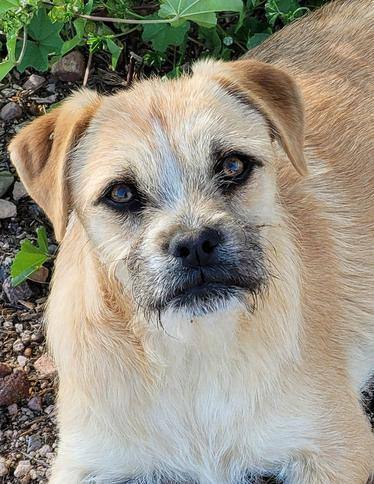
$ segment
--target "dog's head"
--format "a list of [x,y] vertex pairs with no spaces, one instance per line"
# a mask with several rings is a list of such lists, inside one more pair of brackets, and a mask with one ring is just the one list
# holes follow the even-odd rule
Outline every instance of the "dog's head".
[[63,238],[70,210],[75,211],[104,264],[131,293],[138,306],[146,311],[182,310],[190,314],[202,314],[222,308],[229,300],[240,300],[252,304],[256,295],[266,286],[269,272],[266,244],[273,243],[264,237],[264,229],[277,221],[277,196],[275,144],[279,144],[300,175],[306,171],[303,155],[303,109],[298,90],[293,80],[280,69],[253,60],[228,63],[207,61],[196,64],[193,75],[170,81],[152,80],[140,82],[132,89],[110,97],[101,97],[89,91],[78,93],[60,107],[33,122],[16,136],[10,147],[12,159],[29,193],[44,210],[53,223],[57,239]]

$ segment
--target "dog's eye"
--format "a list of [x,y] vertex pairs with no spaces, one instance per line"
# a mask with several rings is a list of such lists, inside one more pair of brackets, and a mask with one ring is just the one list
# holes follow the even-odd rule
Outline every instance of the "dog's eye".
[[110,186],[106,191],[101,199],[104,203],[113,208],[119,211],[125,211],[138,212],[142,209],[144,200],[142,198],[134,185],[127,183],[119,182]]
[[112,201],[116,203],[127,203],[131,201],[133,199],[134,195],[132,188],[128,185],[123,184],[120,184],[113,186],[108,194],[108,196],[111,200]]
[[262,166],[261,162],[255,158],[247,155],[236,153],[221,157],[215,167],[215,172],[219,184],[222,189],[227,192],[244,183],[251,175],[255,166]]
[[231,156],[233,157],[228,157],[223,161],[222,166],[222,171],[225,177],[233,178],[242,174],[245,168],[245,165],[243,161],[237,157]]

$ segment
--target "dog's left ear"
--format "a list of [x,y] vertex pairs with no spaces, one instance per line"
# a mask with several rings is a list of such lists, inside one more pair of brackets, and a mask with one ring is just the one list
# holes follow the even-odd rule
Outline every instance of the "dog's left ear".
[[304,155],[304,110],[302,97],[299,88],[291,76],[281,69],[254,59],[247,59],[231,62],[203,61],[196,64],[193,72],[214,77],[225,90],[259,111],[265,118],[269,126],[272,136],[277,138],[297,172],[302,175],[307,174],[307,167]]
[[59,107],[35,120],[17,134],[10,144],[9,148],[11,159],[19,175],[29,194],[44,211],[53,224],[56,238],[60,242],[64,235],[67,223],[70,200],[68,185],[68,167],[69,155],[87,128],[100,103],[100,96],[91,91],[85,90],[73,95]]

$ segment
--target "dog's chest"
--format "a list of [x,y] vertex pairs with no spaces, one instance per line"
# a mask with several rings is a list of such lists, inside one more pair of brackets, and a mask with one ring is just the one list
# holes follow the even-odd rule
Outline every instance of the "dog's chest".
[[[175,476],[176,482],[223,483],[231,484],[242,482],[249,469],[269,470],[272,463],[286,455],[284,436],[279,429],[287,427],[281,418],[278,422],[271,421],[271,414],[260,390],[267,383],[265,374],[261,385],[256,382],[250,368],[250,358],[227,339],[218,352],[211,343],[204,352],[200,348],[168,342],[163,354],[155,356],[155,365],[158,369],[155,380],[148,386],[134,381],[129,393],[123,396],[121,405],[114,401],[112,409],[107,409],[112,417],[111,427],[115,430],[115,438],[111,437],[108,450],[102,454],[116,456],[117,476],[130,477],[140,474],[145,482],[160,482],[153,478],[155,470],[162,475]],[[117,388],[116,393],[121,395],[121,388]]]

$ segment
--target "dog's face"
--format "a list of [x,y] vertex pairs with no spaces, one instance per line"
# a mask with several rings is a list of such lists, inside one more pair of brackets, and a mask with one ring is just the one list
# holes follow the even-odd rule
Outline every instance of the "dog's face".
[[[69,124],[71,133],[64,139],[71,145],[53,150],[59,140],[59,117],[44,135],[50,145],[46,156],[54,159],[54,176],[62,183],[61,194],[64,204],[75,210],[103,263],[131,293],[137,306],[148,313],[177,310],[194,316],[217,310],[233,300],[242,301],[251,307],[257,294],[266,286],[269,270],[267,254],[270,241],[264,236],[266,228],[277,222],[276,181],[274,159],[273,137],[277,137],[299,172],[304,169],[301,150],[292,139],[295,134],[302,138],[302,112],[295,87],[288,76],[273,68],[249,81],[255,92],[250,94],[244,81],[240,84],[233,77],[250,63],[254,73],[259,66],[266,70],[271,66],[243,60],[234,65],[205,63],[197,67],[193,76],[166,82],[152,80],[137,84],[134,89],[103,99],[87,94],[77,95],[66,109],[64,125]],[[24,140],[15,138],[12,158],[31,193],[40,204],[40,195],[33,193],[29,170],[24,174],[27,161],[17,162],[30,155],[30,147],[25,148]],[[270,87],[282,91],[279,100],[276,92],[269,93],[269,80],[275,75],[284,76],[275,80]],[[67,208],[59,207],[59,213],[52,214],[45,208],[51,219],[62,216]],[[282,117],[291,106],[291,128]],[[75,112],[78,105],[80,116],[68,118],[74,101]],[[286,95],[280,82],[292,87]],[[67,155],[73,144],[75,149]],[[298,132],[285,133],[291,129]]]

